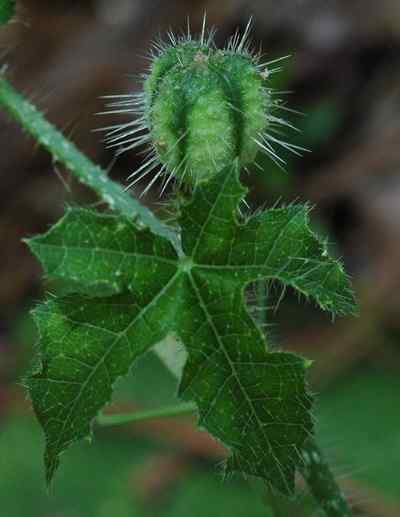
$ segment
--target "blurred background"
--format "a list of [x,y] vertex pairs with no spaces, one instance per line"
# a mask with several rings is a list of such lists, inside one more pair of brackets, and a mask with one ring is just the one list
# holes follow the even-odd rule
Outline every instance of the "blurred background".
[[[303,114],[286,113],[287,118],[302,131],[285,135],[289,142],[311,149],[301,157],[278,152],[287,161],[284,173],[266,158],[260,158],[265,172],[254,171],[244,179],[251,189],[252,206],[307,199],[315,206],[313,217],[314,228],[329,239],[332,253],[342,258],[354,282],[361,308],[359,318],[332,319],[289,295],[270,314],[270,331],[279,345],[315,360],[310,380],[317,399],[318,434],[344,490],[349,494],[358,516],[400,517],[400,82],[400,0],[172,0],[20,0],[15,21],[0,30],[0,63],[8,63],[10,80],[29,97],[92,158],[111,170],[112,177],[122,182],[142,162],[142,154],[126,153],[116,161],[93,129],[122,121],[116,118],[100,119],[95,113],[103,110],[102,94],[128,93],[140,87],[136,77],[145,71],[151,41],[171,27],[175,32],[185,28],[188,15],[194,32],[199,31],[205,9],[209,24],[218,26],[217,42],[220,46],[237,27],[244,29],[251,14],[254,18],[253,40],[261,44],[268,60],[290,54],[282,72],[273,76],[271,85],[285,93],[287,105]],[[219,467],[224,451],[206,434],[196,430],[191,419],[182,418],[97,430],[94,443],[75,446],[66,455],[52,495],[46,495],[42,464],[43,437],[19,381],[30,363],[37,335],[27,312],[45,293],[40,268],[20,239],[44,231],[62,215],[65,203],[92,203],[92,194],[78,185],[1,112],[0,115],[0,513],[6,517],[90,517],[271,516],[269,499],[255,484],[240,480],[223,482]],[[152,407],[174,400],[176,385],[154,356],[148,356],[118,388],[114,404],[122,409]],[[155,210],[161,201],[155,187],[144,200]],[[271,305],[276,307],[280,292],[271,293]],[[293,506],[282,515],[302,516]]]

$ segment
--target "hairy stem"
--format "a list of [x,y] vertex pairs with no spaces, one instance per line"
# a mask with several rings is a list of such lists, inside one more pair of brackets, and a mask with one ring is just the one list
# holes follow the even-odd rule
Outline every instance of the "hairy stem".
[[308,439],[304,445],[302,452],[304,463],[302,470],[302,474],[310,489],[314,497],[325,512],[327,517],[351,517],[352,513],[351,509],[345,497],[335,479],[328,463],[314,439]]
[[4,78],[4,68],[0,73],[0,104],[7,112],[15,120],[39,143],[51,154],[55,162],[63,164],[80,182],[93,189],[106,204],[112,209],[120,212],[125,215],[136,219],[138,223],[148,227],[155,233],[176,241],[176,237],[172,230],[162,223],[150,210],[135,199],[120,185],[108,178],[106,171],[94,163],[84,154],[56,128],[46,120],[37,108],[14,89],[12,85]]
[[[66,167],[80,182],[93,189],[110,208],[130,217],[135,218],[138,223],[148,227],[155,233],[169,239],[179,252],[180,248],[177,235],[147,208],[134,198],[120,185],[109,178],[106,171],[86,157],[81,151],[56,128],[48,122],[39,110],[16,90],[4,76],[5,68],[0,71],[0,106],[52,155],[53,159]],[[168,367],[161,354],[156,347],[155,352],[162,362]]]
[[136,411],[131,413],[121,414],[113,414],[109,415],[101,414],[97,417],[97,423],[101,426],[110,426],[155,419],[172,417],[190,414],[197,412],[197,406],[193,403],[181,403],[175,405],[167,406],[151,410]]

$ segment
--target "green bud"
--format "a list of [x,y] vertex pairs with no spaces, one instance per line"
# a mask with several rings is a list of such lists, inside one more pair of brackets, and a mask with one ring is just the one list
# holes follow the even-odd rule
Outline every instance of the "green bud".
[[154,169],[159,168],[143,193],[147,191],[161,175],[165,177],[162,192],[171,179],[175,179],[178,183],[193,186],[207,181],[223,168],[237,160],[240,166],[245,168],[254,162],[260,148],[278,163],[283,162],[273,147],[277,145],[293,152],[300,148],[279,140],[275,135],[282,126],[291,127],[285,120],[274,115],[277,109],[285,109],[278,100],[272,100],[272,91],[268,84],[269,75],[279,70],[268,66],[280,60],[262,63],[260,57],[249,50],[249,23],[242,37],[236,33],[229,41],[226,49],[217,49],[213,41],[213,31],[206,38],[204,21],[201,37],[195,41],[190,34],[180,39],[169,33],[170,44],[156,43],[149,73],[145,78],[143,91],[135,94],[111,96],[113,100],[108,106],[113,109],[107,113],[129,114],[130,122],[105,128],[108,132],[105,140],[109,147],[117,147],[119,153],[147,144],[150,149],[150,155],[147,161],[127,179],[134,178],[130,186],[140,181]]
[[270,101],[263,77],[250,56],[226,50],[220,50],[195,42],[188,41],[168,49],[154,60],[151,72],[145,84],[148,123],[152,140],[161,163],[166,165],[167,170],[174,171],[176,177],[190,183],[198,183],[209,179],[224,167],[229,165],[237,158],[241,166],[245,166],[253,162],[258,150],[257,142],[266,130],[268,122],[267,113]]

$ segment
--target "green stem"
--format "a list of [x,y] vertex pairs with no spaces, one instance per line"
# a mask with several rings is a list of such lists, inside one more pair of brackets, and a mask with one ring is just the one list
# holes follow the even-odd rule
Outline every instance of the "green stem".
[[308,439],[303,447],[302,454],[304,460],[304,464],[302,470],[302,474],[314,497],[324,511],[327,517],[351,517],[352,513],[351,509],[345,497],[336,481],[328,463],[314,439]]
[[120,185],[109,178],[107,172],[87,158],[82,152],[58,130],[44,118],[40,111],[13,88],[11,84],[4,78],[4,68],[0,73],[0,104],[9,114],[15,120],[38,142],[51,154],[55,162],[62,163],[80,182],[93,189],[99,196],[111,209],[116,210],[129,217],[135,218],[139,223],[150,228],[154,233],[164,236],[176,244],[177,240],[176,236],[172,229],[163,224],[150,210],[135,199]]
[[97,418],[97,423],[101,426],[109,426],[127,424],[125,423],[139,422],[147,420],[172,417],[188,414],[192,414],[198,411],[195,403],[180,403],[180,404],[159,408],[152,410],[146,410],[123,414],[108,415],[100,414]]

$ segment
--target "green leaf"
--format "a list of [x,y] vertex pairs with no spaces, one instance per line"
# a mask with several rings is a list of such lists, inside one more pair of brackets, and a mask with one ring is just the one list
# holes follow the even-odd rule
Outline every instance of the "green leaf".
[[0,0],[0,25],[5,24],[10,20],[15,13],[15,0]]
[[65,217],[46,234],[29,241],[30,247],[42,262],[48,276],[72,282],[77,294],[59,299],[51,299],[36,309],[35,314],[41,335],[39,364],[28,380],[33,406],[46,434],[46,465],[48,482],[52,479],[62,452],[73,442],[91,433],[91,422],[111,397],[113,384],[119,376],[126,374],[133,362],[168,334],[174,333],[186,348],[187,358],[179,391],[182,398],[196,401],[200,424],[231,450],[226,468],[263,477],[285,494],[293,491],[295,470],[301,461],[299,452],[306,438],[312,433],[311,400],[305,381],[306,361],[295,354],[269,351],[263,334],[249,314],[243,296],[246,285],[256,279],[277,280],[316,300],[321,307],[338,313],[355,310],[353,296],[340,264],[328,256],[326,249],[308,227],[308,209],[301,206],[273,209],[238,222],[238,206],[246,192],[238,181],[238,168],[223,169],[209,184],[197,188],[191,201],[182,207],[180,221],[184,254],[180,257],[166,238],[141,229],[124,216],[106,215],[80,209],[69,209]]

